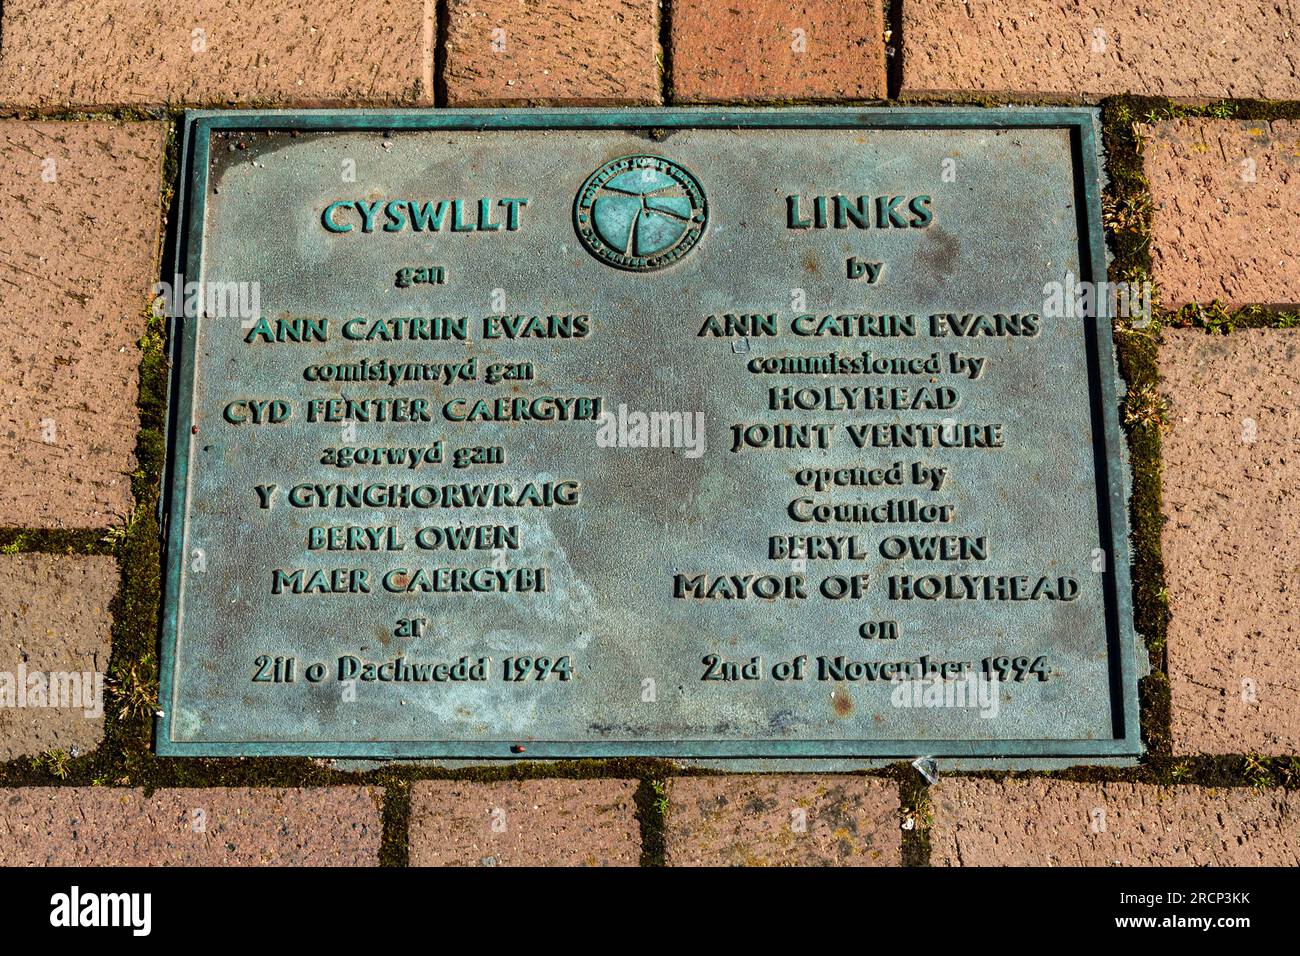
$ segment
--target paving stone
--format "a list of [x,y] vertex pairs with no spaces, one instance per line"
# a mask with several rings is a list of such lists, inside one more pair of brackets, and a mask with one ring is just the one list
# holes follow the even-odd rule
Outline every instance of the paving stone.
[[1295,666],[1300,657],[1300,330],[1254,329],[1213,336],[1197,330],[1165,330],[1159,368],[1170,424],[1163,438],[1162,496],[1165,519],[1162,546],[1171,615],[1167,635],[1174,749],[1177,753],[1300,754],[1300,685]]
[[1165,122],[1142,126],[1144,166],[1153,202],[1151,249],[1155,278],[1165,307],[1218,300],[1232,307],[1248,304],[1300,304],[1300,123],[1199,119]]
[[318,866],[377,865],[382,832],[381,789],[364,787],[338,787],[311,789],[233,788],[165,789],[147,798],[140,789],[89,787],[15,788],[0,792],[0,865],[7,866],[228,866]]
[[661,100],[658,58],[658,5],[656,0],[449,0],[444,79],[449,106],[660,104]]
[[745,4],[721,4],[703,0],[673,0],[670,19],[672,96],[678,102],[710,103],[796,99],[872,99],[886,96],[885,48],[880,0],[810,0],[794,3],[760,0]]
[[130,485],[138,423],[138,347],[152,286],[159,274],[160,183],[165,127],[160,123],[34,122],[0,120],[0,299],[9,320],[0,325],[0,453],[8,463],[0,475],[0,523],[10,527],[47,528],[103,527],[120,522],[134,510]]
[[350,105],[432,102],[435,14],[432,0],[154,0],[99,0],[93,3],[50,3],[45,0],[5,0],[3,7],[3,44],[0,48],[0,104],[35,107],[172,105]]
[[642,848],[635,803],[637,780],[595,779],[543,779],[484,783],[461,781],[425,781],[413,784],[411,796],[409,863],[414,866],[637,866]]
[[665,857],[669,866],[898,866],[902,860],[898,789],[892,782],[856,776],[812,775],[752,775],[742,776],[676,778],[669,781]]
[[1111,94],[1129,93],[1186,98],[1297,98],[1300,94],[1300,6],[1268,0],[1197,0],[1187,3],[1134,4],[1121,0],[909,0],[902,7],[902,95],[911,97],[967,95],[981,92],[1092,101]]
[[1285,790],[1258,791],[1245,788],[1219,789],[1185,786],[1166,788],[1125,783],[1091,784],[1039,779],[1017,780],[947,779],[932,788],[931,864],[937,866],[1293,866],[1300,862],[1300,798]]
[[0,761],[58,750],[74,755],[84,754],[98,745],[103,736],[104,679],[110,658],[111,619],[109,606],[118,588],[119,574],[116,559],[106,556],[61,556],[42,554],[0,555]]

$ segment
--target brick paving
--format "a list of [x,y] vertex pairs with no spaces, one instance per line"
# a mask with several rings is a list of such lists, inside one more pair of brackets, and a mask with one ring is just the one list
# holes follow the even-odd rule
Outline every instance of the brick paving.
[[135,469],[139,351],[137,345],[159,273],[161,168],[166,129],[157,122],[32,122],[2,120],[0,132],[0,301],[17,314],[0,325],[0,454],[13,465],[0,471],[0,506],[4,525],[33,528],[99,528],[121,523],[134,509],[129,477]]
[[1300,330],[1255,329],[1215,337],[1196,330],[1167,330],[1159,358],[1163,389],[1170,422],[1163,443],[1163,550],[1171,614],[1167,637],[1174,746],[1177,753],[1300,754],[1300,688],[1293,663],[1300,658],[1300,442]]
[[[1182,7],[1036,0],[911,0],[901,6],[902,33],[887,38],[880,2],[719,5],[677,0],[664,12],[655,0],[369,0],[238,4],[230,0],[112,0],[65,9],[32,0],[5,0],[0,23],[0,108],[56,116],[0,119],[0,298],[17,320],[0,330],[0,450],[11,463],[0,476],[1,525],[33,531],[85,531],[87,542],[133,513],[139,362],[145,309],[158,274],[168,122],[140,118],[139,107],[447,104],[452,107],[856,103],[886,96],[886,70],[897,63],[902,97],[1096,101],[1112,93],[1149,94],[1197,102],[1220,97],[1300,100],[1297,12],[1260,0]],[[1158,362],[1169,421],[1163,437],[1163,557],[1170,612],[1167,646],[1174,756],[1300,754],[1300,689],[1287,670],[1300,651],[1296,510],[1300,330],[1236,330],[1226,336],[1166,329]],[[644,858],[673,865],[900,865],[922,851],[900,824],[900,788],[889,778],[813,774],[672,777],[666,783],[667,820],[637,805],[638,779],[422,780],[411,784],[409,816],[389,819],[413,866],[638,865]],[[373,865],[381,861],[384,790],[373,786],[136,789],[135,769],[108,785],[24,785],[51,776],[51,752],[97,757],[106,721],[73,708],[0,708],[0,742],[12,783],[0,797],[0,864]],[[1296,865],[1300,833],[1294,790],[946,777],[928,791],[933,816],[917,815],[935,865]],[[1300,121],[1187,118],[1139,127],[1152,211],[1151,259],[1164,304],[1283,305],[1300,303]],[[0,670],[107,672],[121,567],[105,542],[97,555],[47,554],[21,538],[15,554],[0,554]],[[114,119],[65,113],[131,108]]]
[[669,783],[665,858],[669,866],[898,866],[902,857],[898,789],[889,781],[851,776],[767,775],[678,778]]
[[433,19],[424,0],[210,0],[105,0],[84,4],[52,4],[39,0],[5,0],[0,53],[0,105],[53,109],[75,107],[274,105],[314,106],[432,103]]
[[610,779],[576,780],[557,779],[484,783],[457,781],[422,781],[413,786],[410,831],[410,864],[417,866],[508,866],[531,865],[580,866],[637,866],[641,855],[641,834],[634,800],[639,781]]
[[118,561],[109,556],[61,556],[41,554],[0,555],[0,760],[61,750],[70,755],[89,752],[103,737],[106,674],[110,655],[110,604],[119,587]]
[[886,96],[883,20],[879,0],[813,0],[792,4],[767,0],[744,4],[720,4],[702,0],[676,0],[671,9],[672,99],[684,103],[777,102],[792,99],[827,100],[867,100]]
[[910,0],[903,4],[903,97],[968,97],[979,94],[1095,101],[1105,96],[1126,93],[1196,100],[1219,97],[1300,99],[1300,10],[1268,0],[1231,0],[1177,4],[1134,4],[1121,0],[1095,0],[1084,5],[1073,0]]
[[654,104],[661,102],[658,56],[658,5],[652,0],[450,0],[445,79],[448,106],[596,105],[600,106]]
[[1228,306],[1300,303],[1300,269],[1295,258],[1300,238],[1300,121],[1239,121],[1200,119],[1165,122],[1142,126],[1144,169],[1150,185],[1153,210],[1151,250],[1155,279],[1161,290],[1163,305],[1172,309],[1191,301],[1205,304],[1218,300]]
[[1300,797],[1283,790],[1256,791],[1246,788],[1219,789],[1185,786],[1164,788],[1126,783],[1084,784],[1039,779],[1004,781],[961,779],[941,781],[931,792],[934,818],[931,833],[933,866],[1294,866],[1300,863]]
[[142,790],[104,787],[34,787],[0,791],[0,866],[76,866],[80,865],[165,866],[313,866],[376,865],[382,832],[380,802],[383,793],[374,787],[339,787],[295,790],[266,788],[198,788],[161,790],[147,798]]

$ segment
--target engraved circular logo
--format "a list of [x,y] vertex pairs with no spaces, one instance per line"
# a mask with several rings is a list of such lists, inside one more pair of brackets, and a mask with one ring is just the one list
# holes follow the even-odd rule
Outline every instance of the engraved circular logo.
[[707,207],[703,190],[693,175],[680,165],[658,156],[634,155],[614,160],[597,169],[584,183],[576,197],[574,215],[575,227],[582,244],[597,258],[613,267],[640,272],[658,270],[681,259],[697,244],[703,233],[707,218]]

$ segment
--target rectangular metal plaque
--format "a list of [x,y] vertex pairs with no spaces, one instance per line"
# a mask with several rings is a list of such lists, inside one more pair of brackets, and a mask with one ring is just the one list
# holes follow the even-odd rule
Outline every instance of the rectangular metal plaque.
[[1140,752],[1126,524],[1126,476],[1108,312],[1077,308],[1077,290],[1105,279],[1095,117],[1089,110],[791,110],[203,112],[187,116],[182,211],[169,304],[173,315],[160,753],[529,759],[637,755],[695,758],[1123,758]]

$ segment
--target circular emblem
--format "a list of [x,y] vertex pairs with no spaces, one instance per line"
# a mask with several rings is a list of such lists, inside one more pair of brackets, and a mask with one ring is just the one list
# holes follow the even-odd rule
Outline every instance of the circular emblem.
[[581,242],[595,257],[612,266],[631,271],[651,271],[665,267],[685,256],[700,240],[708,217],[705,197],[698,180],[682,166],[658,156],[635,155],[614,160],[597,169],[583,184],[575,200],[574,221]]

